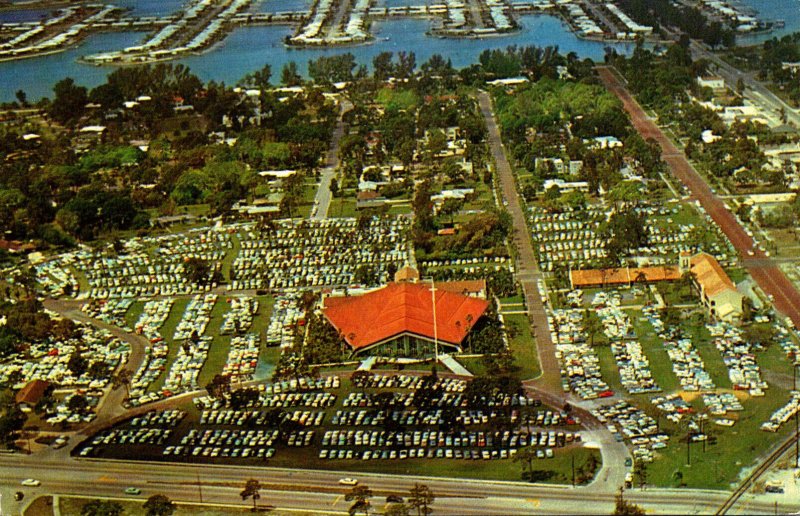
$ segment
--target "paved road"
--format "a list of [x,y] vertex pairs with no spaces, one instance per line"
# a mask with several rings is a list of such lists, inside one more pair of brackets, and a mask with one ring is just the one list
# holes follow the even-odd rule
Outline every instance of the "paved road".
[[495,164],[505,204],[513,220],[514,230],[513,242],[517,252],[515,265],[518,279],[522,287],[533,326],[533,331],[536,337],[538,352],[542,375],[537,385],[554,393],[560,393],[560,367],[555,355],[555,347],[552,341],[548,321],[537,285],[541,276],[527,227],[526,216],[517,194],[516,181],[505,153],[489,95],[485,92],[480,92],[478,96],[480,107],[488,129],[488,139]]
[[[130,352],[127,363],[120,365],[119,370],[126,368],[134,372],[143,364],[145,347],[149,345],[149,341],[143,336],[127,332],[118,327],[91,317],[80,311],[83,301],[64,299],[48,299],[43,302],[46,309],[53,311],[64,317],[100,328],[108,331],[117,338],[129,344]],[[97,409],[97,418],[92,422],[91,426],[99,425],[104,426],[108,421],[115,420],[127,412],[122,405],[127,393],[124,388],[109,389]]]
[[339,144],[344,132],[345,125],[342,118],[345,113],[354,107],[348,100],[343,100],[340,105],[340,112],[336,127],[333,134],[330,147],[326,156],[325,166],[321,172],[320,184],[317,191],[315,199],[315,203],[317,210],[311,218],[320,220],[327,218],[331,199],[330,185],[338,167],[338,158]]
[[787,121],[800,128],[800,113],[788,105],[761,82],[754,78],[752,74],[742,72],[706,48],[703,44],[692,40],[690,49],[694,59],[707,59],[714,65],[718,74],[725,80],[729,87],[735,90],[740,78],[756,101],[772,111],[774,116],[780,120],[781,111],[785,114]]
[[[265,486],[260,503],[264,506],[305,509],[311,511],[344,513],[350,505],[341,498],[346,489],[337,484],[341,474],[336,472],[162,463],[136,463],[116,461],[68,460],[68,469],[62,461],[38,460],[19,455],[5,456],[0,464],[0,493],[2,497],[2,515],[16,515],[37,495],[48,494],[122,497],[124,488],[130,486],[140,487],[142,494],[134,499],[143,500],[154,494],[164,494],[176,501],[199,502],[201,495],[205,503],[220,503],[244,506],[238,492],[248,478],[256,478]],[[437,514],[610,514],[613,510],[614,494],[599,494],[588,488],[570,488],[516,483],[366,474],[352,474],[376,493],[373,502],[379,508],[382,498],[391,493],[405,494],[416,481],[430,486],[436,496],[434,507]],[[644,506],[651,513],[711,513],[725,497],[724,492],[649,489],[628,491],[626,497]],[[767,499],[748,506],[751,511],[771,513],[775,507]],[[40,488],[21,488],[18,483],[28,476],[43,481]],[[778,508],[784,511],[796,510],[797,502],[784,501]],[[13,501],[13,493],[18,489],[26,494],[22,504]]]
[[708,214],[721,229],[744,259],[743,263],[752,277],[764,292],[774,297],[774,307],[791,319],[800,328],[800,294],[775,263],[760,250],[754,247],[753,240],[719,197],[713,192],[705,181],[689,162],[685,156],[647,115],[631,95],[616,72],[609,67],[601,66],[597,68],[601,79],[608,89],[618,97],[631,117],[634,126],[644,139],[653,138],[661,146],[663,159],[669,167],[672,174],[686,185]]

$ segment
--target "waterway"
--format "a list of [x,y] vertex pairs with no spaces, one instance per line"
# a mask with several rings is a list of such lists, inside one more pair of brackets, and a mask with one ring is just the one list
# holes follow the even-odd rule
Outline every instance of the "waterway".
[[[457,68],[475,63],[484,49],[504,48],[510,45],[558,46],[562,53],[576,52],[579,56],[602,60],[607,43],[578,39],[560,18],[548,15],[533,14],[520,17],[521,31],[500,37],[460,40],[435,38],[426,35],[431,23],[423,19],[403,18],[376,22],[373,29],[376,39],[371,44],[330,48],[286,48],[281,41],[294,30],[288,26],[258,26],[238,28],[225,39],[205,53],[176,61],[186,64],[202,79],[234,84],[248,73],[270,63],[276,78],[285,63],[295,61],[302,72],[306,71],[308,61],[326,55],[351,52],[358,62],[369,65],[377,54],[383,51],[414,51],[419,65],[437,53],[449,58]],[[52,87],[60,78],[71,77],[78,83],[91,88],[100,84],[115,67],[101,67],[83,64],[77,61],[80,56],[134,45],[145,36],[140,33],[124,32],[92,35],[75,48],[45,57],[0,63],[0,102],[13,101],[16,90],[23,89],[31,100],[52,95]],[[161,15],[174,12],[177,1],[117,0],[116,5],[136,5],[138,15]],[[273,1],[278,5],[297,5],[305,0]],[[631,49],[628,44],[617,44],[618,51],[625,52]]]
[[800,0],[738,0],[738,3],[751,8],[757,12],[759,17],[766,20],[782,20],[786,23],[784,28],[776,29],[769,33],[750,36],[744,36],[739,38],[740,44],[750,44],[759,43],[774,37],[781,37],[788,34],[800,31]]

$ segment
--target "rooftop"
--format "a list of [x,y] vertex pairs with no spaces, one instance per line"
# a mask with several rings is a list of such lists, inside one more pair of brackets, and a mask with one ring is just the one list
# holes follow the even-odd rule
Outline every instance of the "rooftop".
[[395,336],[407,333],[431,339],[437,337],[441,342],[459,345],[466,336],[469,328],[481,317],[488,307],[488,301],[450,292],[440,288],[435,288],[436,328],[433,319],[433,297],[429,285],[412,283],[391,283],[385,287],[357,297],[329,297],[325,299],[324,315],[343,335],[348,344],[355,350],[362,349]]

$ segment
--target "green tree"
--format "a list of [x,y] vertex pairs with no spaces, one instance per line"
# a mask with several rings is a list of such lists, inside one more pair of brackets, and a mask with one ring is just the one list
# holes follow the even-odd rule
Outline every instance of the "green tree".
[[290,61],[283,66],[281,73],[281,82],[284,86],[291,87],[298,86],[302,84],[302,78],[299,73],[297,65],[294,61]]
[[143,507],[145,510],[147,516],[171,516],[177,509],[175,505],[166,495],[157,494],[152,496],[144,503]]
[[211,267],[207,260],[197,257],[189,257],[184,264],[184,274],[187,279],[192,282],[199,285],[204,285],[208,283],[210,279]]
[[108,500],[92,500],[83,505],[81,512],[81,516],[119,516],[123,514],[123,508],[121,504],[117,502]]
[[259,89],[263,91],[270,88],[270,81],[272,74],[272,69],[269,64],[265,64],[261,69],[246,76],[243,81],[247,86],[251,86]]
[[589,342],[590,346],[594,346],[595,336],[603,330],[604,326],[596,312],[588,310],[585,310],[583,320],[584,331],[589,337]]
[[253,504],[252,512],[257,512],[257,501],[261,498],[260,491],[262,488],[262,486],[258,480],[254,479],[248,479],[246,484],[240,495],[243,501],[248,498],[252,498]]
[[417,516],[426,516],[432,513],[433,509],[430,507],[435,500],[434,494],[428,486],[420,483],[415,483],[414,487],[410,491],[410,496],[408,502],[409,507],[416,510]]
[[363,512],[363,514],[368,515],[371,507],[371,504],[369,500],[373,495],[372,489],[365,485],[357,485],[352,487],[352,489],[345,494],[345,501],[353,502],[349,510],[349,514],[352,516],[358,512]]
[[52,118],[63,124],[80,118],[84,112],[88,99],[87,89],[81,86],[77,86],[72,78],[65,78],[55,84],[53,88],[55,95],[54,99],[50,107],[49,113]]
[[625,500],[623,494],[622,488],[620,488],[615,500],[615,509],[612,515],[617,516],[643,516],[647,513],[641,507]]
[[410,510],[409,506],[403,503],[391,503],[386,509],[384,513],[387,516],[409,516]]

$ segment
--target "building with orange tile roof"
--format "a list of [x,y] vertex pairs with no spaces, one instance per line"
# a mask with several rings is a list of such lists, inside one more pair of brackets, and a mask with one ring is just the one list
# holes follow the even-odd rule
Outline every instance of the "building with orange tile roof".
[[324,300],[323,315],[343,337],[355,355],[379,354],[385,356],[419,357],[433,355],[436,342],[442,351],[461,351],[464,340],[480,321],[490,304],[485,300],[451,292],[437,286],[432,292],[430,284],[402,282],[391,284],[363,295],[350,297],[329,297]]
[[578,288],[623,285],[631,285],[638,282],[645,283],[650,283],[664,281],[676,281],[682,277],[678,267],[674,266],[655,266],[635,268],[626,267],[570,271],[570,282],[573,289]]
[[725,320],[738,319],[742,314],[742,302],[744,297],[716,259],[708,253],[693,254],[685,252],[680,255],[679,266],[664,266],[633,268],[627,267],[570,271],[570,281],[572,289],[609,286],[632,285],[639,282],[646,283],[680,280],[684,272],[691,271],[702,301],[712,316]]
[[744,295],[737,290],[735,285],[715,258],[707,253],[700,253],[691,257],[687,254],[682,254],[680,266],[683,271],[690,270],[694,275],[696,285],[700,293],[701,299],[711,315],[720,319],[729,320],[740,318],[743,310],[742,305]]

